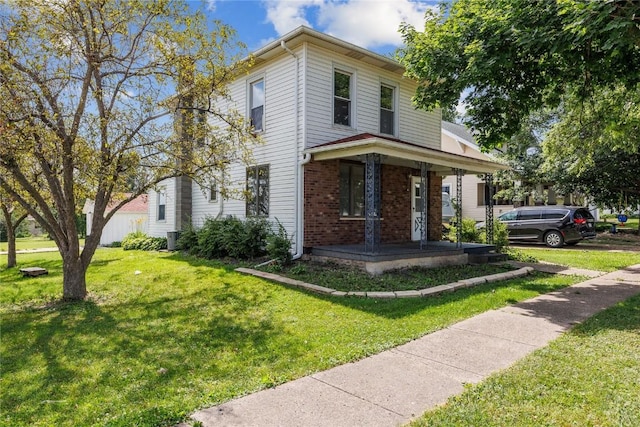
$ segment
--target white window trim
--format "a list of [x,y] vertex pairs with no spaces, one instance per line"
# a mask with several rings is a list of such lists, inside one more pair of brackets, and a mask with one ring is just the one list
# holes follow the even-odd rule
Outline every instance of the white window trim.
[[382,133],[380,129],[381,125],[379,115],[379,113],[382,108],[381,103],[380,93],[380,89],[383,85],[392,89],[393,89],[393,105],[394,121],[393,126],[394,130],[393,134],[384,134],[387,135],[391,135],[398,138],[399,132],[399,91],[400,91],[398,83],[388,80],[384,79],[380,79],[379,83],[378,94],[378,131]]
[[[167,192],[166,187],[160,187],[157,189],[156,196],[156,222],[162,223],[166,223],[167,219]],[[159,219],[160,215],[160,198],[161,194],[164,194],[164,217],[163,219]]]
[[254,132],[257,134],[263,134],[266,130],[266,114],[267,106],[266,97],[267,87],[266,82],[265,73],[261,73],[250,77],[252,78],[247,79],[246,88],[246,116],[249,124],[251,120],[251,112],[252,90],[252,86],[253,84],[262,80],[263,84],[264,96],[263,106],[262,129]]
[[[331,78],[331,123],[333,127],[344,129],[357,129],[357,118],[356,89],[357,85],[356,82],[357,76],[354,68],[337,64],[333,64]],[[351,104],[350,115],[350,125],[344,125],[335,123],[335,72],[339,72],[350,76],[350,100]]]
[[[442,192],[446,192],[447,193],[451,196],[452,195],[451,191],[452,187],[452,184],[448,183],[444,183],[443,185],[442,183]],[[448,188],[448,191],[445,191],[445,188]]]
[[211,183],[207,189],[207,198],[209,203],[217,203],[219,200],[219,193],[217,183],[213,182],[214,183]]

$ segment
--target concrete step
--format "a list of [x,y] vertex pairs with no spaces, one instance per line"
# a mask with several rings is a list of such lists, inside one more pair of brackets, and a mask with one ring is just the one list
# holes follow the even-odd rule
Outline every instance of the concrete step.
[[468,254],[468,262],[471,264],[481,264],[498,262],[507,261],[509,257],[505,254],[492,252],[476,254]]

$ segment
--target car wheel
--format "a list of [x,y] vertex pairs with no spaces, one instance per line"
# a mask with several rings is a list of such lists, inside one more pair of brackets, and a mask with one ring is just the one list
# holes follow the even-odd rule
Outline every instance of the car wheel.
[[562,247],[564,243],[564,239],[561,233],[557,231],[553,230],[546,233],[544,238],[546,245],[553,248],[557,248]]

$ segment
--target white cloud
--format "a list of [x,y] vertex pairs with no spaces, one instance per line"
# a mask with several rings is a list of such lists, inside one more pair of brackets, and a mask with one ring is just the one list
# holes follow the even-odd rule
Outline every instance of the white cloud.
[[322,4],[324,0],[267,0],[264,2],[267,13],[267,21],[272,23],[279,36],[285,34],[301,25],[312,26],[306,18],[306,14],[309,8]]
[[206,0],[206,9],[211,12],[213,12],[216,10],[216,6],[217,0]]
[[407,22],[420,29],[424,24],[424,15],[427,9],[435,7],[433,0],[423,1],[399,0],[293,0],[266,0],[265,5],[267,12],[267,21],[271,22],[279,35],[287,33],[300,25],[306,25],[335,36],[365,48],[371,48],[387,45],[399,46],[402,42],[398,29],[402,22]]

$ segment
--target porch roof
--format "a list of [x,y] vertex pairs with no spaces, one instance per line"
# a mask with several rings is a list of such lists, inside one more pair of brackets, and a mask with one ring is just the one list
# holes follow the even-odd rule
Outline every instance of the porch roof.
[[382,158],[381,162],[385,164],[392,164],[402,166],[416,167],[416,162],[423,162],[431,165],[430,169],[442,175],[450,175],[452,169],[461,169],[468,173],[476,174],[493,173],[499,170],[505,170],[510,169],[507,165],[460,155],[422,146],[393,138],[366,133],[362,133],[354,136],[330,142],[307,149],[303,153],[312,155],[314,160],[348,159],[361,160],[363,155],[370,154],[380,154]]

